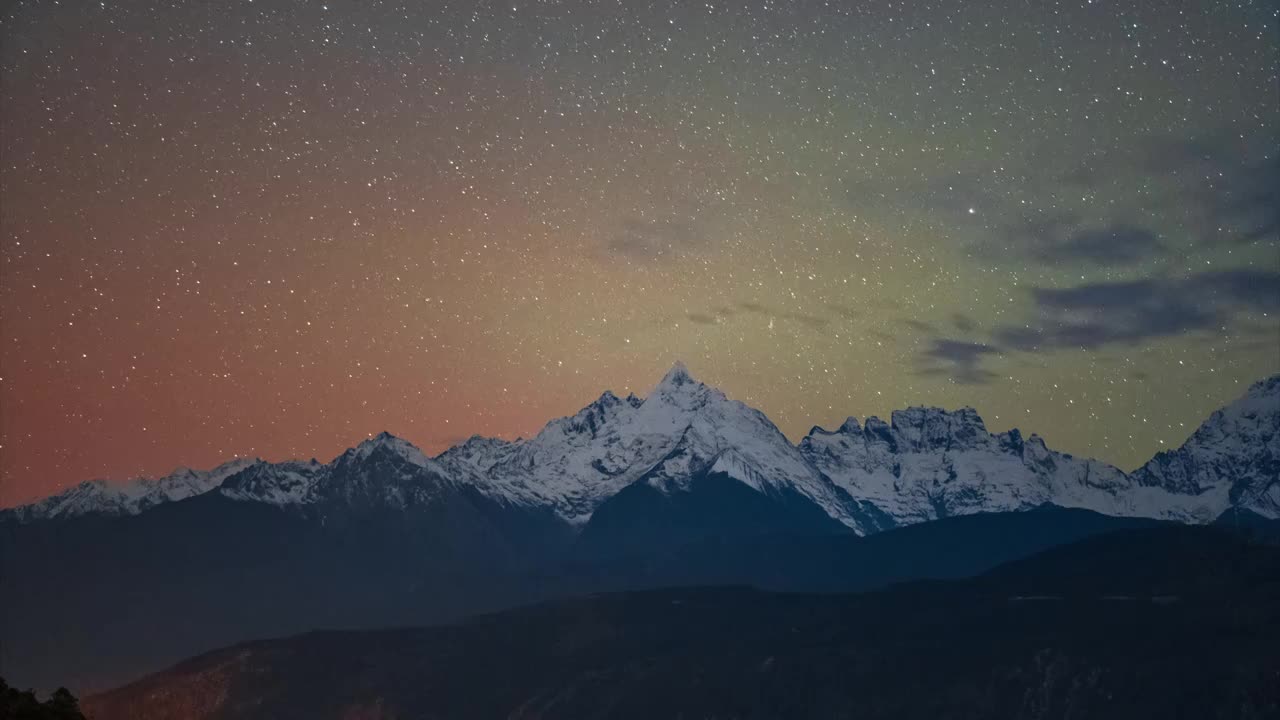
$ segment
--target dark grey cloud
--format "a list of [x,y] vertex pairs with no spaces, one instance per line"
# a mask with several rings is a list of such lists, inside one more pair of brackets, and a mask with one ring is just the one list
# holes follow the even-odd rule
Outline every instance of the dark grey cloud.
[[748,301],[736,302],[735,309],[739,312],[770,317],[797,322],[812,329],[822,329],[829,324],[830,320],[821,316],[797,311],[780,311],[758,303]]
[[937,328],[933,324],[913,318],[900,318],[901,324],[922,333],[929,334],[933,334],[937,332]]
[[1075,168],[1062,176],[1064,182],[1094,190],[1105,190],[1110,183],[1126,182],[1137,175],[1157,184],[1171,185],[1173,190],[1156,199],[1153,211],[1173,211],[1199,216],[1198,239],[1205,244],[1228,243],[1243,244],[1264,241],[1276,242],[1280,235],[1280,158],[1274,157],[1274,136],[1241,137],[1238,133],[1224,133],[1191,137],[1152,135],[1131,146],[1111,149],[1083,159]]
[[[1266,242],[1280,243],[1280,159],[1275,156],[1273,136],[1227,132],[1196,136],[1153,134],[1122,146],[1107,146],[1065,167],[1056,156],[1017,177],[1016,190],[1045,211],[1011,223],[1007,221],[1026,210],[1012,199],[1010,177],[998,172],[960,172],[912,180],[890,181],[859,175],[846,178],[843,185],[851,206],[859,210],[871,204],[907,214],[932,213],[974,252],[992,260],[1007,259],[1102,265],[1132,265],[1169,255],[1170,247],[1194,243],[1204,246]],[[1076,194],[1101,198],[1082,212],[1055,206],[1076,204],[1061,198]],[[1178,236],[1161,238],[1147,217],[1160,217],[1177,224],[1177,229],[1160,227]],[[969,240],[976,232],[986,236],[979,240]],[[1131,187],[1141,180],[1142,190]]]
[[673,259],[693,250],[700,249],[706,245],[705,239],[694,222],[667,218],[654,220],[636,217],[628,217],[622,219],[611,233],[607,234],[603,241],[604,251],[617,256],[640,261],[653,262]]
[[976,327],[976,322],[963,313],[953,313],[951,317],[952,325],[958,330],[965,333],[973,331]]
[[[1057,163],[1045,164],[1046,170],[1024,178],[1021,187],[1037,200],[1035,213],[991,227],[986,223],[998,217],[1015,218],[1026,210],[993,193],[991,180],[981,174],[936,177],[901,193],[922,204],[948,213],[955,230],[980,228],[986,234],[968,247],[988,260],[1031,260],[1049,264],[1128,266],[1168,257],[1175,248],[1199,249],[1259,243],[1280,244],[1280,160],[1274,152],[1275,137],[1221,133],[1201,136],[1150,135],[1124,146],[1108,146],[1083,158],[1063,173]],[[1077,194],[1094,197],[1095,201],[1082,205],[1061,198]],[[966,216],[965,206],[977,208],[977,216]]]
[[[930,331],[929,346],[921,352],[919,374],[948,377],[966,384],[986,383],[997,376],[983,366],[989,357],[1013,352],[1038,353],[1070,348],[1095,350],[1111,346],[1137,346],[1154,340],[1196,332],[1257,334],[1274,332],[1273,325],[1251,327],[1249,316],[1280,314],[1280,271],[1239,269],[1203,272],[1183,277],[1148,278],[1130,281],[1090,283],[1064,288],[1032,288],[1032,317],[1023,324],[998,326],[985,342],[955,339]],[[1274,345],[1273,337],[1263,341]]]
[[1148,340],[1197,331],[1225,329],[1242,312],[1280,312],[1280,272],[1241,269],[1200,273],[1181,278],[1158,278],[1106,283],[1092,283],[1066,288],[1036,288],[1031,291],[1036,314],[1030,323],[1020,326],[1005,325],[995,331],[994,342],[1000,346],[1025,351],[1077,348],[1093,349],[1112,344],[1134,345]]
[[1031,254],[1046,262],[1081,262],[1105,266],[1137,264],[1164,255],[1168,249],[1150,230],[1125,223],[1117,223],[1104,227],[1092,227],[1072,228],[1066,232],[1061,232],[1062,227],[1049,228],[1042,225],[1035,229],[1040,233],[1030,237]]
[[1238,161],[1244,151],[1239,142],[1224,134],[1191,136],[1181,136],[1165,134],[1150,134],[1131,144],[1120,146],[1108,146],[1080,159],[1076,166],[1063,175],[1063,181],[1088,188],[1098,188],[1117,179],[1136,173],[1151,178],[1161,178],[1186,174],[1201,174],[1214,171]]
[[1077,213],[1058,210],[1029,215],[1005,225],[991,236],[978,242],[974,248],[980,254],[989,258],[1016,258],[1020,260],[1032,260],[1047,264],[1093,265],[1106,267],[1134,265],[1166,256],[1169,250],[1165,243],[1150,229],[1122,220],[1113,220],[1102,223],[1090,223]]
[[685,316],[692,322],[703,325],[714,325],[740,314],[748,314],[794,322],[815,330],[824,329],[831,323],[830,319],[823,316],[796,311],[781,311],[753,301],[740,301],[731,306],[722,306],[714,308],[711,312],[690,312]]
[[941,213],[959,218],[966,218],[979,212],[984,212],[1004,204],[1006,195],[1001,184],[989,177],[976,173],[957,173],[931,179],[922,189],[921,198],[924,206]]
[[834,315],[841,319],[852,321],[858,319],[861,315],[861,313],[850,307],[836,303],[826,303],[825,308]]
[[985,384],[996,378],[996,374],[984,368],[982,364],[987,357],[1001,354],[998,349],[988,344],[945,338],[934,338],[929,347],[922,355],[923,361],[922,367],[918,370],[919,374],[947,377],[961,384]]
[[902,212],[917,213],[921,211],[937,213],[950,218],[956,223],[979,223],[978,214],[1003,206],[1006,202],[1006,194],[1000,181],[993,175],[968,172],[958,172],[919,180],[899,181],[889,184],[877,178],[854,177],[845,179],[843,185],[848,201],[853,208],[860,209],[868,205],[880,205]]
[[820,330],[825,328],[830,324],[830,320],[819,316],[798,312],[788,312],[781,315],[782,319],[796,322],[814,330]]
[[1207,242],[1224,239],[1235,244],[1249,244],[1257,242],[1277,242],[1280,238],[1280,158],[1266,161],[1238,168],[1214,178],[1207,178],[1184,193],[1187,203],[1201,204],[1208,208],[1207,226],[1205,236]]

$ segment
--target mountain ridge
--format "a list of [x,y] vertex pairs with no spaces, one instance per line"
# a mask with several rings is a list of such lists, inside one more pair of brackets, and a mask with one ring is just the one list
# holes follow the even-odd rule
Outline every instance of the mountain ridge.
[[719,472],[758,491],[795,492],[859,535],[883,529],[883,521],[868,521],[868,507],[902,525],[958,514],[1025,509],[1049,503],[1107,513],[1208,523],[1231,507],[1243,507],[1269,518],[1280,515],[1280,374],[1253,384],[1244,396],[1212,414],[1179,449],[1163,452],[1130,474],[1103,462],[1051,450],[1035,432],[1025,437],[1018,428],[991,434],[975,408],[946,409],[921,405],[893,411],[888,419],[848,417],[835,431],[816,426],[794,445],[762,412],[696,380],[682,362],[676,362],[647,397],[619,397],[609,390],[574,414],[550,420],[535,436],[512,441],[474,436],[431,457],[407,441],[384,431],[341,453],[330,462],[235,459],[208,471],[180,470],[166,477],[117,485],[94,480],[37,502],[0,512],[21,522],[89,514],[129,515],[206,492],[281,506],[304,506],[337,499],[387,504],[393,508],[430,500],[432,489],[443,485],[468,486],[498,502],[526,508],[549,508],[570,527],[584,528],[599,505],[640,479],[664,494],[689,491],[688,479],[709,471]]

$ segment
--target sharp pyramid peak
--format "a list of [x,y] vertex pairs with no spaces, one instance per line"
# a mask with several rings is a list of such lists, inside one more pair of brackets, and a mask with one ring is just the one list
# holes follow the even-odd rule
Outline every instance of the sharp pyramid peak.
[[399,438],[384,430],[378,434],[368,437],[357,444],[351,451],[358,451],[362,450],[369,451],[381,446],[395,443]]
[[667,388],[677,388],[686,385],[693,384],[697,384],[684,362],[677,360],[665,374],[658,385],[658,389]]
[[418,465],[426,465],[427,459],[424,453],[412,443],[385,430],[376,435],[363,441],[355,447],[347,451],[343,455],[363,459],[368,457],[376,450],[385,447]]
[[684,362],[676,362],[646,398],[644,404],[653,404],[657,406],[674,406],[688,410],[704,404],[714,398],[726,399],[724,394],[714,387],[706,385],[693,377]]

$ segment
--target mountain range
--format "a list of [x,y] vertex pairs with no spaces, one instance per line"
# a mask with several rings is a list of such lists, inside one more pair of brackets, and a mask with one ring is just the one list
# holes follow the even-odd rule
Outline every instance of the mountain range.
[[452,489],[466,488],[500,505],[548,512],[574,532],[583,529],[602,506],[637,493],[656,493],[676,505],[712,476],[729,479],[772,503],[814,516],[819,513],[859,534],[960,514],[1024,510],[1048,503],[1110,514],[1206,523],[1235,506],[1268,517],[1280,517],[1280,374],[1255,384],[1244,396],[1210,416],[1180,449],[1159,454],[1132,474],[1096,460],[1050,450],[1036,433],[1024,438],[1019,430],[990,434],[975,410],[914,407],[892,413],[888,422],[870,416],[863,425],[852,417],[834,431],[815,426],[798,444],[792,444],[764,414],[692,378],[684,364],[676,363],[646,399],[607,392],[573,416],[552,420],[535,437],[513,441],[475,436],[431,458],[410,443],[385,432],[346,451],[327,464],[315,460],[274,463],[238,458],[205,472],[182,468],[167,477],[117,484],[93,480],[41,501],[3,511],[7,518],[24,522],[89,515],[135,515],[159,505],[214,491],[233,500],[302,509],[335,501],[400,508],[427,503]]
[[99,690],[213,647],[324,628],[369,628],[436,623],[571,594],[680,585],[739,583],[790,591],[855,591],[911,579],[965,577],[1044,549],[1102,532],[1165,523],[1207,524],[1229,514],[1238,523],[1280,518],[1280,375],[1263,381],[1211,417],[1176,451],[1162,453],[1134,473],[1048,449],[1039,436],[988,432],[975,411],[914,408],[812,432],[792,444],[764,414],[698,381],[678,363],[645,398],[607,393],[571,417],[552,420],[535,437],[514,441],[474,437],[431,458],[404,440],[383,432],[327,462],[233,460],[209,471],[181,470],[165,478],[122,484],[90,482],[30,505],[0,511],[0,572],[18,590],[0,595],[0,672],[16,685]]

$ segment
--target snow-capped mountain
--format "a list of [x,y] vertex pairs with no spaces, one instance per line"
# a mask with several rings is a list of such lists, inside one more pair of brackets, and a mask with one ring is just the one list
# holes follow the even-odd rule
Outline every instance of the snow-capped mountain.
[[1026,510],[1048,503],[1065,507],[1079,507],[1111,515],[1155,517],[1207,523],[1225,508],[1202,507],[1199,499],[1176,494],[1159,487],[1141,487],[1120,470],[1099,461],[1075,457],[1048,449],[1042,438],[1034,434],[1024,439],[1016,429],[1000,434],[989,434],[977,413],[969,407],[956,411],[919,407],[893,412],[889,424],[872,416],[863,428],[852,417],[834,432],[815,427],[799,444],[806,458],[854,498],[865,501],[889,514],[900,525],[971,513]]
[[208,492],[218,487],[229,477],[260,461],[248,458],[236,458],[209,470],[194,470],[182,467],[161,478],[144,478],[118,483],[101,480],[86,481],[66,491],[30,504],[10,509],[20,519],[70,518],[86,514],[133,515],[159,504],[183,499]]
[[450,485],[451,481],[444,468],[407,441],[384,432],[339,455],[318,478],[314,494],[316,499],[335,500],[354,505],[382,505],[399,508],[428,503],[444,487]]
[[722,472],[760,492],[772,487],[791,489],[810,499],[832,517],[850,524],[846,497],[802,458],[798,451],[765,415],[692,378],[683,363],[676,363],[647,398],[619,398],[609,391],[574,416],[554,420],[530,440],[501,445],[471,441],[441,455],[442,462],[474,473],[490,491],[501,491],[516,502],[546,504],[570,524],[583,525],[603,501],[638,480],[664,492],[678,492],[699,471]]
[[443,491],[460,485],[455,478],[462,477],[474,482],[474,478],[452,471],[404,439],[383,432],[345,451],[326,465],[315,460],[274,463],[258,462],[227,479],[216,491],[233,500],[263,502],[279,506],[306,506],[324,503],[337,503],[358,507],[374,506],[400,509],[429,504]]
[[327,474],[330,467],[313,459],[309,461],[287,461],[279,463],[270,463],[259,460],[225,480],[217,490],[227,497],[235,500],[254,501],[275,505],[293,505],[313,503],[318,499],[317,487],[321,478]]
[[992,435],[974,409],[911,408],[892,413],[888,423],[872,416],[862,425],[852,417],[833,432],[817,427],[794,446],[764,414],[696,380],[678,362],[646,398],[606,393],[574,415],[552,420],[534,437],[513,442],[475,436],[432,459],[404,440],[383,432],[327,462],[235,460],[205,473],[183,469],[165,478],[118,485],[96,481],[10,512],[21,521],[92,513],[137,514],[157,504],[213,491],[234,500],[297,508],[324,503],[397,508],[428,505],[445,493],[465,490],[503,507],[549,512],[574,529],[586,526],[602,503],[638,483],[669,497],[678,497],[707,475],[728,478],[765,497],[799,499],[860,534],[952,515],[1029,509],[1045,504],[1091,509],[1105,514],[1208,522],[1237,504],[1267,517],[1280,517],[1280,375],[1256,384],[1244,397],[1211,416],[1180,450],[1162,453],[1132,475],[1098,461],[1052,451],[1037,434],[1024,438],[1017,429]]
[[1280,374],[1254,384],[1243,397],[1212,414],[1179,449],[1159,453],[1133,475],[1135,481],[1143,486],[1159,487],[1181,495],[1198,498],[1206,506],[1217,508],[1240,507],[1267,517],[1280,517]]

